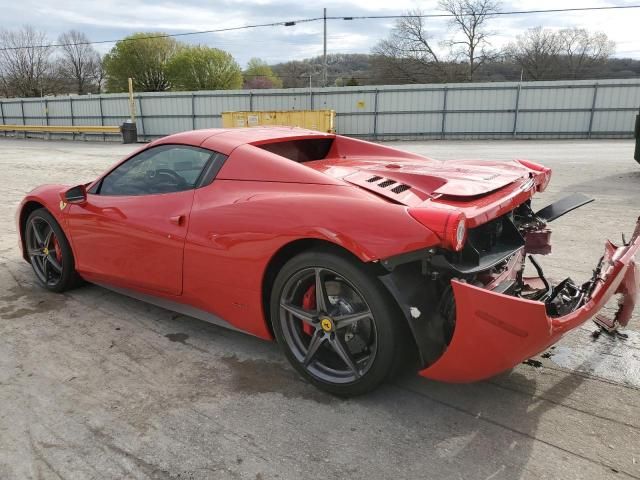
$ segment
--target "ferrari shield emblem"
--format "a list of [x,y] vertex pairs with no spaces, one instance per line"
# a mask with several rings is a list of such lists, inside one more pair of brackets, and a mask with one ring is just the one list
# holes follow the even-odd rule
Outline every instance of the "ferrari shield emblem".
[[332,330],[333,326],[331,320],[327,318],[323,318],[325,319],[322,319],[321,324],[322,329],[326,332],[330,332]]

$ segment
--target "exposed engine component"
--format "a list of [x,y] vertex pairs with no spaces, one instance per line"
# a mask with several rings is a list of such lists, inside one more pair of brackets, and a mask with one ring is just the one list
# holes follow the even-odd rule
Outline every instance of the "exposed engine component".
[[[581,285],[574,282],[571,278],[567,278],[556,284],[547,279],[540,265],[531,254],[550,254],[550,232],[545,221],[532,211],[529,200],[510,213],[469,231],[467,243],[461,252],[439,251],[427,259],[428,271],[436,271],[447,295],[443,295],[439,310],[445,321],[445,328],[451,328],[455,320],[455,312],[449,308],[454,302],[445,286],[454,278],[482,288],[486,288],[496,292],[545,303],[548,315],[552,317],[563,316],[583,306],[591,294],[600,277],[602,266],[602,259],[595,270],[591,279]],[[524,264],[527,255],[537,273],[537,277],[532,279],[523,278]]]
[[514,212],[514,223],[525,240],[525,250],[527,253],[544,255],[551,253],[551,230],[547,228],[547,223],[531,210],[531,202],[527,201],[517,208]]

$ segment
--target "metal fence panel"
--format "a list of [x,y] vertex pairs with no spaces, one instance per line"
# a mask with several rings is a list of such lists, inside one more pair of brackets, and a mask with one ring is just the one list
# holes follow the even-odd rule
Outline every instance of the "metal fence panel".
[[118,95],[119,96],[104,95],[103,97],[102,106],[103,116],[105,120],[105,125],[117,125],[129,117],[129,109],[127,97]]
[[378,121],[378,136],[382,137],[397,136],[409,132],[418,132],[425,136],[436,136],[440,135],[442,122],[441,118],[441,114],[412,114],[393,115],[380,115]]
[[471,88],[452,90],[448,91],[447,108],[451,110],[507,110],[515,108],[515,101],[517,88],[511,87],[512,88],[498,90],[494,89],[478,90]]
[[413,91],[409,90],[401,91],[389,91],[381,90],[379,93],[378,106],[380,111],[414,111],[441,110],[443,106],[444,89],[430,91]]
[[74,114],[77,114],[78,116],[100,118],[100,113],[99,104],[100,100],[98,96],[91,96],[73,97],[73,108]]
[[195,118],[194,129],[215,128],[222,128],[222,121],[221,117],[205,116],[200,116]]
[[[141,93],[135,95],[139,136],[146,140],[185,130],[220,127],[222,111],[254,111],[332,109],[336,111],[336,128],[338,133],[377,139],[430,138],[485,138],[528,137],[539,138],[632,137],[634,118],[640,104],[640,80],[619,80],[453,84],[312,88],[259,90]],[[129,118],[128,97],[125,93],[21,99],[0,99],[0,124],[61,125],[119,125]]]
[[344,134],[349,135],[363,137],[372,137],[374,130],[375,115],[372,112],[371,114],[350,116],[346,117],[336,117],[336,125],[340,125],[340,132],[344,132]]
[[546,134],[552,137],[572,133],[578,136],[587,134],[590,114],[589,112],[522,112],[519,114],[518,125],[519,131],[521,135],[530,134]]
[[311,95],[307,92],[300,91],[299,89],[291,89],[294,91],[281,90],[272,94],[262,93],[265,91],[256,91],[252,92],[252,109],[260,111],[275,111],[298,110],[311,110]]
[[143,105],[142,109],[144,116],[164,116],[169,117],[174,116],[191,115],[191,97],[186,95],[174,96],[164,98],[160,96],[150,96],[142,95],[138,97],[142,100]]
[[84,125],[88,126],[95,125],[101,125],[100,118],[99,98],[85,97],[81,97],[79,98],[74,98],[72,103],[63,104],[67,109],[70,115],[71,109],[73,109],[74,123],[76,125]]
[[23,115],[21,109],[21,101],[12,100],[6,101],[0,100],[0,104],[2,105],[3,118],[3,124],[23,124]]
[[594,116],[593,127],[593,132],[617,132],[621,136],[629,136],[628,132],[630,128],[630,125],[634,125],[637,112],[629,111],[625,111],[621,112],[599,112]]
[[598,92],[595,106],[598,108],[618,108],[631,107],[640,105],[640,88],[633,86],[620,86],[616,87],[608,86],[598,86]]
[[34,100],[24,101],[23,104],[23,116],[25,120],[25,124],[45,125],[44,100],[39,99],[35,101]]
[[520,101],[520,109],[563,109],[590,108],[593,92],[593,87],[589,88],[569,88],[562,86],[554,89],[546,88],[542,89],[527,87],[523,89]]
[[332,109],[339,113],[352,113],[359,114],[375,111],[375,97],[376,95],[374,90],[350,92],[346,94],[334,89],[327,89],[327,91],[316,96],[318,101],[314,101],[314,108],[328,109]]
[[513,122],[513,113],[454,113],[448,112],[446,118],[446,133],[449,134],[466,135],[483,133],[484,134],[493,134],[498,135],[511,134]]
[[[47,101],[48,121],[48,125],[69,125],[72,117],[71,104],[68,99],[58,101],[55,98],[54,101]],[[74,116],[81,113],[79,108],[77,108],[79,103],[85,104],[89,102],[84,101],[82,102],[75,102],[75,106],[76,108],[73,113]],[[77,118],[74,118],[74,124],[80,124]],[[93,123],[87,123],[91,125]]]

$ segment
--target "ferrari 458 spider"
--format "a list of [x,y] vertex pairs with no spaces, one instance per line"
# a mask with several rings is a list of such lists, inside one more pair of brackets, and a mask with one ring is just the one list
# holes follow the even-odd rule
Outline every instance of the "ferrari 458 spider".
[[[299,129],[261,127],[234,130],[214,129],[179,133],[155,141],[141,148],[93,181],[79,186],[47,185],[35,189],[23,199],[16,216],[23,256],[31,264],[39,282],[50,291],[62,292],[83,279],[192,316],[227,325],[265,339],[277,339],[291,364],[314,385],[340,396],[363,394],[412,364],[424,377],[453,382],[471,382],[495,375],[546,349],[565,333],[593,317],[604,329],[627,325],[637,297],[638,279],[634,256],[640,247],[640,222],[629,239],[618,246],[608,242],[592,277],[579,285],[569,279],[556,283],[548,281],[532,255],[550,253],[548,222],[592,199],[576,194],[534,213],[530,199],[549,184],[551,170],[534,162],[439,161],[361,140]],[[613,295],[619,296],[619,308],[613,319],[597,313]],[[527,255],[538,273],[533,279],[522,275]]]

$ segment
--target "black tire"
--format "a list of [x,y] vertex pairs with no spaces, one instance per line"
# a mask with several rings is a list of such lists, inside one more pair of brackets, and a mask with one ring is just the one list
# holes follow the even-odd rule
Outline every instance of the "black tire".
[[[65,235],[55,218],[43,207],[32,212],[26,220],[25,227],[23,234],[25,241],[25,251],[40,285],[53,292],[60,293],[75,287],[80,283],[80,278],[75,270],[75,262],[71,248]],[[36,234],[33,226],[38,229]]]
[[[410,348],[402,322],[401,312],[390,295],[378,279],[368,271],[365,265],[345,255],[333,252],[315,250],[299,254],[285,264],[276,277],[271,294],[270,312],[275,335],[289,361],[300,374],[317,387],[332,394],[344,397],[356,396],[372,391],[398,371],[405,357],[401,352]],[[313,309],[298,311],[298,302],[303,307],[296,289],[313,289]],[[315,293],[323,284],[326,293],[323,297],[330,312],[320,312]],[[341,319],[352,321],[368,312],[368,316],[345,326]],[[312,283],[320,279],[320,287]],[[333,329],[325,331],[331,322]],[[311,346],[319,341],[319,346]],[[347,360],[343,359],[346,350]],[[308,313],[310,317],[302,320]],[[375,338],[372,342],[372,331]]]

